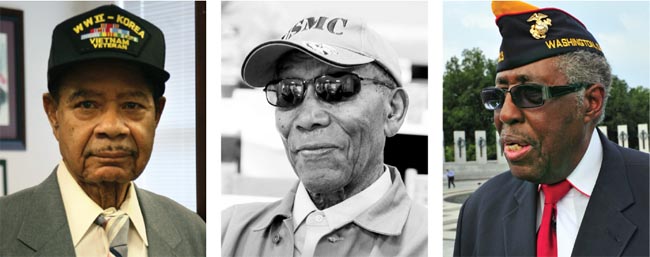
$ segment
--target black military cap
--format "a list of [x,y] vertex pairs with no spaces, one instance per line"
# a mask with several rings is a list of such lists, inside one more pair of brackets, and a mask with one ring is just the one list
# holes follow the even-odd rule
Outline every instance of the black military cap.
[[48,89],[51,93],[58,76],[72,65],[91,60],[102,59],[114,59],[126,61],[140,66],[148,78],[156,85],[158,94],[163,95],[165,88],[165,83],[169,78],[169,73],[164,70],[165,54],[165,46],[164,35],[159,28],[147,21],[115,5],[104,5],[66,20],[56,26],[53,32],[48,69]]
[[497,72],[518,67],[543,59],[575,51],[584,50],[603,55],[601,48],[593,36],[580,21],[565,11],[554,8],[538,8],[523,2],[513,1],[492,1],[492,8],[498,26],[503,39],[501,44],[497,66]]

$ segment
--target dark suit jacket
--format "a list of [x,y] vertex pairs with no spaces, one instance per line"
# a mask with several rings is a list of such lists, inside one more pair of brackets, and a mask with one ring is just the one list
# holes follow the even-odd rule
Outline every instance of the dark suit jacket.
[[[74,248],[55,171],[40,185],[0,198],[0,256],[4,257],[15,256],[75,256]],[[206,249],[205,224],[200,217],[186,208],[167,198],[136,187],[137,196],[144,218],[148,240],[148,256],[206,256]]]
[[[603,159],[599,175],[590,199],[572,251],[572,256],[649,256],[649,154],[618,146],[599,133],[603,148]],[[536,240],[537,184],[515,178],[508,171],[489,180],[466,200],[459,215],[454,252],[454,256],[536,256]]]

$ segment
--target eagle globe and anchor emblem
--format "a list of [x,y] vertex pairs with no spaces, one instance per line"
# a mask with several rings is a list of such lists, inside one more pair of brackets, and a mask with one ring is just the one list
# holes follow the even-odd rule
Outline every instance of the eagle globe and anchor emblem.
[[320,54],[321,55],[333,55],[338,54],[338,51],[334,48],[333,47],[326,44],[314,42],[303,42],[303,44],[311,49],[315,52]]
[[548,31],[550,26],[552,26],[551,21],[551,20],[547,15],[540,13],[535,13],[529,18],[528,18],[527,22],[530,22],[535,21],[535,24],[532,24],[530,29],[529,31],[534,38],[537,39],[542,39],[546,38],[546,34]]

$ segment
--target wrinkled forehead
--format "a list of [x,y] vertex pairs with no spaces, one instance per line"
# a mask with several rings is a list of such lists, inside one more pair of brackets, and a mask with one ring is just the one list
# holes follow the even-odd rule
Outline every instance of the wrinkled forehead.
[[496,85],[508,85],[519,84],[528,82],[532,82],[551,85],[554,83],[560,82],[566,77],[563,73],[559,71],[557,64],[557,57],[551,57],[511,69],[500,71],[496,74],[495,79]]

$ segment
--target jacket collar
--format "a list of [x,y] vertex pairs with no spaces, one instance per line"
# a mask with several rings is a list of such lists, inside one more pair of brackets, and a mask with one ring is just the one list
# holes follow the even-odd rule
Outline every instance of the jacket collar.
[[[32,193],[33,202],[27,205],[26,210],[23,212],[26,216],[19,232],[16,238],[34,251],[34,256],[73,256],[75,252],[73,246],[68,224],[56,176],[56,167],[53,172],[42,183],[35,187]],[[47,215],[42,211],[47,210]]]
[[636,202],[630,186],[627,167],[619,146],[613,143],[599,131],[599,135],[603,146],[603,163],[592,195],[589,201],[573,250],[572,255],[577,256],[619,256],[623,251],[637,229],[637,225],[626,217],[625,211]]
[[536,200],[537,194],[536,185],[530,182],[521,180],[520,184],[515,191],[513,195],[515,201],[504,201],[510,204],[510,211],[503,217],[502,222],[504,241],[504,246],[507,256],[534,256],[536,247],[536,230],[535,226],[536,208]]
[[261,221],[259,226],[253,228],[253,231],[259,231],[264,230],[271,226],[274,220],[283,220],[289,218],[291,218],[292,214],[293,202],[298,186],[298,182],[297,182],[286,195],[280,200],[279,204],[275,206],[260,219]]
[[135,188],[145,222],[146,230],[149,243],[148,252],[148,256],[177,256],[174,250],[182,241],[178,231],[175,226],[178,222],[176,217],[169,216],[169,212],[162,206],[153,203],[158,202],[154,199],[152,199],[153,195],[144,191],[136,186]]

